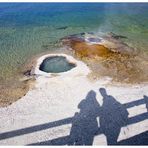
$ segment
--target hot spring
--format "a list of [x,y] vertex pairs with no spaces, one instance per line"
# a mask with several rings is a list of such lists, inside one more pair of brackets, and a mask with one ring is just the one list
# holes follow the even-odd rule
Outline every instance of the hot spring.
[[40,69],[42,71],[49,73],[58,73],[65,72],[70,70],[76,66],[74,63],[69,63],[69,62],[65,57],[61,56],[52,56],[54,57],[49,57],[44,60],[40,66],[39,70]]

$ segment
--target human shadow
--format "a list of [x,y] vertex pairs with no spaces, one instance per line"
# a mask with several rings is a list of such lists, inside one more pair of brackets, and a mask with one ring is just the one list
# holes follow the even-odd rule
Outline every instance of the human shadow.
[[76,112],[73,118],[72,123],[72,127],[70,133],[70,139],[68,143],[68,145],[92,145],[93,143],[94,136],[98,133],[98,127],[97,116],[99,116],[100,108],[100,106],[96,99],[96,93],[92,90],[90,91],[89,91],[85,99],[84,99],[79,103],[78,108],[81,110],[78,112]]
[[[33,145],[91,145],[93,144],[94,136],[101,134],[104,134],[106,137],[108,146],[109,145],[125,145],[130,142],[131,145],[134,145],[136,140],[137,141],[135,137],[125,140],[118,142],[117,141],[121,128],[121,127],[125,126],[142,121],[146,119],[147,119],[147,113],[143,113],[139,115],[129,118],[128,117],[128,113],[127,108],[129,108],[143,104],[146,104],[147,97],[145,95],[142,99],[130,102],[123,104],[119,103],[113,96],[108,95],[105,88],[100,88],[99,90],[100,92],[103,97],[103,103],[101,107],[100,106],[96,99],[96,93],[92,90],[87,94],[86,98],[81,101],[78,105],[78,107],[80,111],[75,113],[71,120],[72,126],[70,133],[70,135],[65,136],[54,139],[30,144]],[[100,127],[98,127],[97,118],[98,116],[100,120]],[[145,133],[143,137],[145,137]]]
[[[145,94],[142,99],[140,99],[127,103],[121,104],[113,97],[107,94],[106,90],[104,88],[100,88],[100,92],[103,97],[103,103],[101,107],[100,106],[96,99],[96,93],[92,90],[87,94],[86,98],[81,101],[78,105],[78,107],[80,111],[75,113],[74,117],[70,117],[63,119],[38,125],[27,127],[21,129],[17,129],[12,131],[2,132],[0,134],[0,140],[3,140],[8,138],[12,138],[29,134],[34,133],[39,131],[43,131],[48,129],[58,127],[63,125],[72,124],[72,127],[69,135],[64,136],[49,140],[28,144],[29,145],[92,145],[93,143],[94,136],[98,135],[103,134],[106,136],[108,145],[125,145],[129,143],[129,141],[131,145],[134,145],[137,141],[137,137],[133,137],[126,140],[121,141],[117,142],[121,127],[140,122],[146,120],[148,117],[148,112],[145,112],[141,114],[139,114],[133,117],[128,117],[128,113],[126,109],[130,108],[144,104],[146,104],[147,110],[148,108],[148,98]],[[138,137],[147,138],[147,133],[142,135],[140,134]],[[99,117],[100,121],[100,127],[98,127],[97,121],[97,117]],[[141,141],[142,142],[138,142],[140,144],[145,143]]]
[[112,96],[108,95],[104,87],[99,89],[101,95],[103,96],[103,105],[101,106],[100,119],[100,127],[102,131],[102,133],[106,136],[107,140],[107,144],[110,145],[116,145],[117,143],[117,141],[121,128],[122,127],[127,124],[128,118],[128,111],[127,111],[125,106],[124,106],[120,103]]

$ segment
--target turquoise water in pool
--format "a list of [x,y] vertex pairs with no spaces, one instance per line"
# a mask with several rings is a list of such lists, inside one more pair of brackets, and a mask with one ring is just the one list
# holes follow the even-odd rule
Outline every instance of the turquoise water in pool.
[[[46,51],[55,50],[57,46],[58,42],[57,41],[62,37],[72,34],[83,32],[101,32],[106,33],[111,31],[118,34],[123,35],[128,37],[127,41],[132,47],[136,47],[139,52],[143,52],[145,56],[147,56],[148,50],[148,41],[147,43],[148,35],[148,3],[83,3],[0,3],[0,84],[7,82],[7,81],[16,79],[18,74],[19,70],[25,62],[33,56]],[[50,48],[46,48],[47,44]]]
[[65,72],[70,70],[76,66],[75,64],[71,63],[69,63],[65,57],[59,56],[53,56],[55,57],[50,57],[46,58],[40,66],[40,70],[41,70],[48,73],[56,73]]

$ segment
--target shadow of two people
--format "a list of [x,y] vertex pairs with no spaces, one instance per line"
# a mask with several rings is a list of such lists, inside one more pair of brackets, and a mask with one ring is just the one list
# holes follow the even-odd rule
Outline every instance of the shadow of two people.
[[[147,108],[148,104],[148,97],[144,95],[144,98],[142,99],[122,104],[116,100],[113,96],[107,94],[105,88],[100,88],[99,91],[103,98],[103,103],[101,107],[96,98],[96,93],[92,90],[87,94],[86,98],[81,101],[78,105],[78,107],[80,111],[75,113],[74,117],[73,117],[69,119],[64,119],[59,122],[59,121],[53,123],[47,124],[41,126],[41,129],[46,127],[46,129],[50,127],[55,127],[55,125],[61,125],[65,124],[72,123],[71,132],[70,130],[70,135],[65,136],[50,140],[29,144],[32,145],[93,145],[94,138],[96,135],[103,134],[106,136],[107,144],[110,145],[147,145],[147,137],[148,133],[146,132],[143,133],[130,138],[131,139],[126,139],[119,142],[117,142],[120,131],[122,127],[131,124],[147,119],[147,113],[134,117],[131,122],[131,118],[128,118],[128,113],[127,108],[134,107],[132,106],[143,104],[145,103]],[[99,116],[99,121],[100,125],[98,128],[98,123],[97,119]],[[38,125],[35,129],[39,127]],[[30,131],[30,127],[28,130]]]
[[[100,88],[99,91],[103,98],[103,103],[101,107],[100,105],[96,99],[96,93],[92,90],[87,94],[86,98],[81,101],[78,106],[80,110],[79,112],[75,113],[72,123],[72,127],[70,133],[70,139],[68,145],[91,145],[93,144],[94,136],[98,134],[98,133],[102,133],[106,136],[108,145],[114,145],[117,143],[117,139],[119,135],[121,127],[125,125],[128,119],[128,112],[124,106],[120,103],[112,96],[108,95],[105,89],[106,88]],[[99,117],[100,125],[100,127],[98,127],[97,117]]]

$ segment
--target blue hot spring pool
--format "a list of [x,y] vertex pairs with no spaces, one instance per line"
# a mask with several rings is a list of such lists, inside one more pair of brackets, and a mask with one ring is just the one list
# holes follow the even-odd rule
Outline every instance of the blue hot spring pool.
[[70,70],[76,66],[74,63],[69,63],[65,57],[61,56],[52,56],[54,57],[49,57],[44,60],[40,66],[40,70],[41,70],[48,73],[56,73],[65,72],[69,70]]

